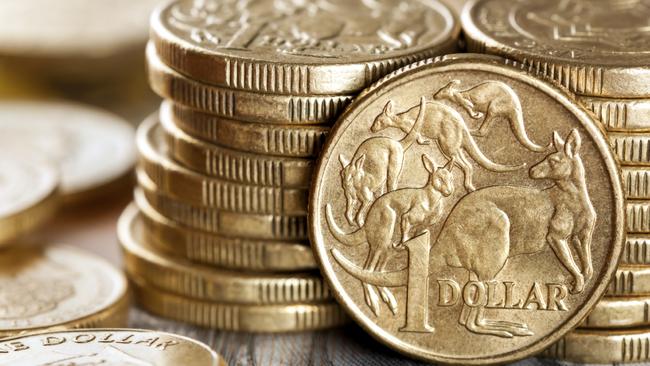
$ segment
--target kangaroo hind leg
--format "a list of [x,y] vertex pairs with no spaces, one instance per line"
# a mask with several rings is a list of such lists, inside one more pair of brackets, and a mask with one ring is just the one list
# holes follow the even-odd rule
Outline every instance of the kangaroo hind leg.
[[468,159],[463,150],[459,150],[457,154],[454,159],[463,172],[464,176],[464,186],[468,192],[472,192],[476,190],[475,186],[473,184],[473,167],[471,163]]
[[[390,289],[386,287],[380,287],[379,289],[381,296],[382,300],[386,303],[392,313],[396,316],[398,309],[398,304],[396,299],[394,295]],[[380,270],[384,270],[389,258],[388,254],[385,254],[380,261],[378,268]]]
[[[483,305],[472,307],[467,306],[469,305],[463,305],[463,309],[461,312],[461,318],[458,322],[462,324],[470,331],[477,334],[484,334],[493,335],[505,338],[512,338],[516,336],[530,336],[534,334],[528,329],[527,325],[515,322],[491,320],[485,318],[484,314],[485,310]],[[477,281],[479,277],[470,271],[470,281]]]
[[[376,287],[371,284],[367,283],[363,283],[364,295],[365,300],[367,304],[375,315],[375,316],[379,316],[380,312],[379,303],[379,296],[377,292]],[[379,255],[376,251],[372,252],[372,250],[366,261],[364,269],[369,271],[378,260]]]

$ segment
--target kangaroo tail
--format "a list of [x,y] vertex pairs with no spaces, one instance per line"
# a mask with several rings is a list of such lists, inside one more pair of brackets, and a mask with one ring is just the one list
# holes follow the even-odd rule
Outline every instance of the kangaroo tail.
[[545,146],[541,146],[533,142],[528,136],[525,127],[523,116],[521,110],[515,109],[516,111],[515,115],[509,118],[510,126],[515,136],[520,143],[530,151],[539,152],[544,152],[549,150],[552,146],[552,144]]
[[471,135],[468,130],[464,130],[463,147],[476,162],[483,167],[489,170],[499,172],[515,171],[526,167],[525,163],[516,166],[504,165],[495,163],[486,157],[482,152],[479,147],[476,143]]
[[335,259],[344,269],[344,270],[363,282],[377,286],[390,287],[397,287],[406,285],[408,278],[408,269],[404,268],[396,271],[386,272],[377,272],[363,269],[359,267],[345,257],[341,252],[336,249],[332,249],[331,254]]
[[366,238],[365,233],[362,228],[354,232],[350,233],[346,233],[341,230],[337,225],[334,220],[332,212],[331,205],[327,203],[326,208],[326,217],[329,229],[333,236],[340,242],[348,246],[356,246],[361,244],[365,242]]

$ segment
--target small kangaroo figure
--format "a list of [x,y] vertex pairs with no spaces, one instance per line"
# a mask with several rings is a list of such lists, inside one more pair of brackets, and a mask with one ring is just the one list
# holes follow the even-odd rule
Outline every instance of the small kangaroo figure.
[[[454,193],[454,186],[451,160],[442,168],[438,168],[432,160],[426,155],[422,155],[422,162],[429,175],[427,184],[420,188],[404,188],[389,192],[378,198],[370,207],[365,224],[359,229],[352,233],[345,233],[338,227],[333,218],[330,204],[326,206],[328,224],[331,232],[338,241],[349,246],[359,245],[367,241],[369,248],[369,252],[364,267],[367,271],[379,271],[383,270],[388,261],[391,250],[401,249],[400,244],[409,239],[420,234],[440,219],[443,212],[443,197],[447,197]],[[375,315],[379,316],[379,299],[376,286],[364,283],[364,294],[366,302]],[[391,291],[383,286],[379,290],[382,299],[388,306],[394,315],[397,311],[397,302]],[[401,232],[401,241],[393,244],[393,236],[398,225]]]
[[[543,190],[529,187],[497,186],[480,189],[463,197],[455,206],[447,218],[432,249],[431,268],[450,266],[468,270],[472,281],[489,281],[494,279],[505,266],[508,258],[522,254],[532,254],[543,250],[546,245],[550,246],[561,263],[574,277],[571,293],[581,293],[586,281],[592,277],[593,271],[590,246],[596,221],[596,214],[587,191],[584,167],[579,152],[582,140],[576,129],[569,133],[566,142],[555,132],[553,142],[556,151],[546,156],[544,160],[529,169],[529,176],[534,179],[551,179],[555,184]],[[465,305],[459,322],[472,332],[507,337],[531,335],[525,325],[508,322],[491,321],[483,319],[483,307],[470,308]],[[583,268],[581,272],[572,255],[571,247],[575,247]]]
[[[343,155],[338,155],[342,168],[340,173],[342,185],[346,198],[346,220],[352,225],[363,226],[368,209],[374,200],[386,192],[394,191],[397,187],[399,177],[403,165],[404,153],[411,147],[414,142],[427,143],[415,129],[400,141],[385,136],[372,137],[364,141],[357,149],[351,161],[347,161]],[[414,128],[423,124],[426,104],[422,97],[417,119]]]
[[424,144],[427,139],[436,141],[442,154],[460,167],[464,174],[464,186],[467,191],[472,192],[476,190],[473,183],[473,174],[474,168],[468,159],[467,154],[480,165],[489,170],[500,172],[512,171],[524,168],[525,164],[514,166],[501,165],[493,162],[484,155],[472,137],[462,116],[454,109],[442,103],[433,101],[426,102],[427,113],[420,127],[415,128],[415,117],[421,108],[413,107],[404,112],[397,114],[393,113],[394,103],[389,101],[381,114],[377,116],[371,127],[371,132],[378,132],[387,128],[397,128],[406,133],[413,131],[420,133],[420,140]]
[[525,129],[522,106],[515,92],[507,84],[497,81],[486,81],[468,89],[462,90],[458,88],[460,84],[460,80],[453,80],[434,95],[435,100],[446,99],[461,106],[474,119],[484,118],[478,130],[472,131],[472,135],[481,137],[487,135],[492,124],[498,120],[506,120],[509,124],[518,141],[530,151],[539,152],[548,151],[552,146],[540,146],[530,140]]

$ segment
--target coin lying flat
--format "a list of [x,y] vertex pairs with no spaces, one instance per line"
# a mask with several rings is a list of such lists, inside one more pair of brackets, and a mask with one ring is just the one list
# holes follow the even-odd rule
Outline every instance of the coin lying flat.
[[647,351],[646,345],[650,342],[650,331],[640,329],[638,330],[576,330],[569,333],[542,353],[541,356],[570,362],[596,364],[640,363],[650,361],[650,355]]
[[61,183],[60,190],[66,200],[79,200],[95,194],[101,194],[103,188],[130,173],[136,159],[136,153],[134,143],[134,129],[125,121],[117,116],[101,110],[82,105],[57,102],[0,102],[0,144],[18,145],[24,149],[34,149],[60,165]]
[[626,216],[627,232],[632,234],[635,233],[650,233],[650,201],[628,201],[626,204]]
[[57,168],[48,162],[30,157],[26,151],[9,149],[5,144],[0,161],[0,245],[9,242],[41,225],[53,216],[56,210],[60,177]]
[[519,61],[529,70],[552,78],[575,93],[583,95],[629,98],[647,98],[650,94],[650,68],[647,61],[650,50],[650,29],[648,22],[650,4],[647,0],[623,1],[606,1],[556,0],[540,2],[535,0],[525,0],[514,2],[507,0],[472,0],[461,16],[469,51],[495,54]]
[[0,340],[0,365],[7,366],[62,365],[112,365],[143,366],[147,365],[166,366],[180,365],[193,366],[226,366],[225,361],[205,344],[183,336],[158,331],[116,328],[112,329],[78,330],[58,331],[28,335]]
[[183,76],[166,65],[160,60],[154,47],[151,43],[147,48],[147,63],[151,88],[162,97],[170,99],[177,103],[226,118],[234,118],[246,121],[261,123],[292,124],[323,124],[333,122],[351,100],[352,96],[333,95],[329,96],[306,96],[271,94],[265,94],[232,89],[204,84]]
[[650,99],[617,99],[579,96],[578,100],[596,115],[607,131],[621,132],[640,131],[650,132]]
[[615,275],[605,296],[622,296],[626,297],[633,296],[650,296],[650,267],[646,266],[638,266],[620,265],[617,270]]
[[309,187],[313,166],[313,159],[289,158],[259,155],[242,152],[207,143],[191,137],[176,126],[170,115],[161,112],[160,118],[170,156],[175,160],[191,169],[195,170],[204,174],[239,183],[263,186],[275,186],[305,188]]
[[[334,127],[318,162],[310,202],[310,236],[321,270],[336,298],[360,325],[380,341],[401,352],[430,361],[458,364],[504,363],[539,352],[577,325],[590,311],[607,288],[617,266],[623,243],[624,218],[622,189],[615,160],[604,137],[588,113],[561,90],[495,57],[479,55],[452,55],[409,66],[392,74],[361,94]],[[360,189],[371,193],[359,196]]]
[[306,240],[308,236],[307,227],[307,217],[303,215],[250,214],[219,210],[189,204],[185,202],[163,194],[157,186],[140,170],[137,175],[140,188],[135,190],[135,195],[143,195],[153,208],[167,218],[194,229],[206,231],[210,233],[230,237],[235,237],[255,239],[284,240],[292,241],[299,240]]
[[243,305],[201,301],[164,292],[157,289],[141,281],[135,280],[135,295],[141,307],[146,310],[159,316],[200,326],[232,331],[255,332],[290,332],[316,330],[330,328],[345,324],[349,320],[336,302],[327,302],[315,304],[265,305]]
[[333,0],[310,2],[284,2],[280,5],[272,0],[261,0],[244,3],[234,2],[195,2],[188,0],[179,0],[158,8],[152,17],[152,37],[163,60],[179,71],[194,78],[227,87],[273,93],[300,94],[340,94],[357,92],[390,71],[419,59],[452,52],[459,34],[459,25],[449,9],[438,1],[428,0],[405,2],[394,0],[383,2]]
[[0,253],[0,336],[8,336],[26,332],[32,332],[50,328],[74,328],[113,327],[125,325],[128,308],[127,283],[123,274],[103,259],[73,247],[54,245],[43,247],[25,245],[7,248]]
[[165,194],[194,205],[234,212],[262,214],[298,214],[307,215],[307,189],[276,187],[268,187],[236,183],[197,173],[180,165],[169,158],[169,153],[157,115],[153,115],[140,125],[137,134],[137,143],[140,156],[139,167],[153,182]]
[[629,234],[627,236],[620,262],[621,264],[640,265],[650,264],[650,237],[645,237],[641,235]]
[[147,243],[160,250],[171,255],[197,262],[230,269],[277,272],[308,270],[316,268],[314,257],[308,243],[302,242],[292,242],[235,238],[220,236],[182,226],[164,217],[154,209],[143,195],[136,195],[135,199],[137,206],[141,212],[141,218],[145,227],[144,233]]
[[156,252],[144,242],[143,232],[144,226],[138,215],[137,207],[132,206],[123,213],[118,224],[118,234],[125,256],[125,267],[130,276],[141,279],[162,290],[196,299],[219,302],[256,305],[318,302],[331,299],[331,295],[321,276],[314,273],[295,273],[282,275],[266,274],[250,274],[202,266]]
[[636,296],[632,297],[606,297],[600,300],[596,306],[580,326],[582,328],[630,328],[650,325],[650,314],[648,313],[650,306],[650,296]]
[[166,101],[161,105],[161,114],[172,115],[174,122],[180,129],[197,138],[226,147],[246,152],[287,157],[317,157],[329,129],[330,128],[318,125],[306,125],[296,126],[252,123],[222,118]]
[[28,66],[31,71],[41,72],[47,76],[56,76],[58,80],[73,78],[81,79],[102,78],[124,72],[124,68],[132,67],[131,61],[141,59],[141,50],[148,38],[147,25],[148,16],[158,2],[157,0],[147,0],[135,2],[128,0],[114,0],[95,2],[80,0],[66,0],[53,7],[51,2],[44,0],[24,0],[20,1],[7,1],[0,3],[0,57],[4,63],[10,61],[9,67],[23,67]]

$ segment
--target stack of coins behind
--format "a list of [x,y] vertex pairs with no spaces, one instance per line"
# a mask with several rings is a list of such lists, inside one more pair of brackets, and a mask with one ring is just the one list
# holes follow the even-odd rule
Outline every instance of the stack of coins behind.
[[[619,268],[608,292],[579,329],[570,334],[547,351],[546,355],[556,358],[589,363],[636,362],[650,359],[647,345],[650,340],[650,235],[650,71],[647,60],[650,33],[641,26],[647,24],[650,8],[646,2],[623,0],[590,2],[586,7],[579,1],[549,1],[542,6],[533,0],[521,0],[514,6],[507,0],[477,0],[470,3],[464,10],[462,17],[470,51],[497,54],[514,60],[530,71],[552,79],[576,94],[576,99],[595,114],[610,141],[612,149],[620,161],[626,198],[627,239]],[[590,269],[581,269],[586,278]]]
[[357,92],[388,73],[411,62],[456,50],[459,25],[448,8],[435,0],[380,5],[362,2],[334,1],[326,7],[322,4],[292,3],[280,8],[274,1],[266,0],[254,3],[181,0],[159,8],[152,16],[152,39],[146,51],[151,87],[165,99],[158,114],[141,124],[137,138],[140,156],[135,204],[124,212],[118,228],[125,253],[127,271],[134,284],[137,299],[143,308],[161,316],[219,329],[268,332],[316,329],[341,325],[346,319],[317,270],[308,240],[307,207],[313,164],[331,125]]

